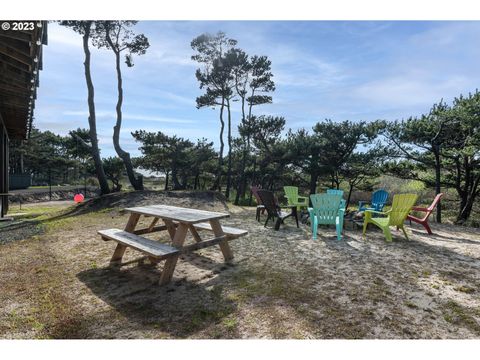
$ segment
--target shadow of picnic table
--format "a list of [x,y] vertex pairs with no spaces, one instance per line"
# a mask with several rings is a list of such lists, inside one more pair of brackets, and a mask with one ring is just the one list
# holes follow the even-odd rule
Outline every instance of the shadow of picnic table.
[[[151,265],[137,265],[126,268],[128,269],[111,267],[88,269],[77,274],[77,278],[85,284],[93,293],[111,306],[130,321],[135,323],[135,328],[139,325],[146,330],[160,330],[172,337],[179,338],[196,337],[195,334],[214,324],[235,311],[237,305],[222,295],[222,281],[220,271],[213,269],[206,281],[192,281],[185,278],[173,280],[171,284],[159,287],[158,282],[161,273],[160,269]],[[198,258],[196,263],[201,263],[205,267],[209,266]]]

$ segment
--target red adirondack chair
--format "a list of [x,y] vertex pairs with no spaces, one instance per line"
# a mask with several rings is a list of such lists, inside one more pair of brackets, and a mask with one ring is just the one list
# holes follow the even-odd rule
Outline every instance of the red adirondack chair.
[[423,218],[418,218],[414,216],[410,215],[407,216],[407,220],[413,221],[420,224],[424,226],[428,233],[429,234],[431,235],[432,233],[428,223],[428,219],[430,215],[433,211],[439,202],[444,193],[439,193],[435,198],[432,203],[428,208],[418,207],[413,207],[411,211],[413,211],[424,212],[425,214]]

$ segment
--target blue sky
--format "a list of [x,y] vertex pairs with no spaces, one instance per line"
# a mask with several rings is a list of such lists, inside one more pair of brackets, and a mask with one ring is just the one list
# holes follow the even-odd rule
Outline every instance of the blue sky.
[[[134,156],[139,155],[138,146],[129,133],[134,130],[161,131],[195,140],[203,136],[218,144],[218,110],[195,108],[195,98],[202,93],[195,78],[196,63],[191,60],[190,41],[201,33],[223,31],[230,37],[238,40],[238,46],[251,55],[267,55],[272,62],[272,70],[277,89],[273,94],[273,104],[256,107],[255,114],[285,116],[289,128],[310,128],[317,122],[327,118],[337,121],[350,120],[400,119],[427,112],[433,103],[442,99],[451,102],[455,96],[475,90],[480,83],[479,48],[480,22],[334,21],[209,21],[140,21],[135,30],[144,33],[149,39],[151,45],[146,54],[135,58],[133,68],[123,67],[124,85],[124,118],[121,136],[121,145]],[[34,123],[40,130],[49,130],[62,134],[78,127],[88,128],[86,94],[81,37],[69,29],[49,23],[49,43],[44,48],[44,66],[40,76],[40,86],[36,106]],[[115,121],[116,79],[113,53],[92,48],[92,72],[95,89],[98,133],[103,156],[115,155],[111,138]],[[237,107],[233,114],[234,129],[241,118]]]

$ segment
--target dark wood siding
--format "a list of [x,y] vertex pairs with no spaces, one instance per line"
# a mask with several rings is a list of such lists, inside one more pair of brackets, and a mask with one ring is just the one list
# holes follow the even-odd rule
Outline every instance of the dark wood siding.
[[[8,154],[9,146],[9,138],[4,124],[0,114],[0,194],[4,194],[8,193],[9,187],[9,173],[8,169],[9,161]],[[8,210],[8,196],[4,195],[0,195],[0,217],[4,216]]]

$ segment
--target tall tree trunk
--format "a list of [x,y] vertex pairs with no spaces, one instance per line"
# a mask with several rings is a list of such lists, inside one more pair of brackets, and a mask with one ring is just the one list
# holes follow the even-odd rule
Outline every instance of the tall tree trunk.
[[199,186],[199,177],[201,175],[197,172],[194,179],[194,190],[198,190],[197,189]]
[[113,140],[115,151],[122,160],[124,164],[130,183],[135,190],[144,190],[142,176],[135,177],[135,174],[129,153],[123,150],[120,145],[119,140],[122,121],[122,114],[123,94],[122,79],[120,59],[120,52],[113,43],[110,37],[109,33],[107,33],[107,40],[115,55],[116,61],[117,86],[118,94],[116,109],[117,118],[116,123],[114,127]]
[[349,190],[347,198],[346,205],[345,209],[348,209],[350,203],[351,197],[353,190],[353,185],[351,184],[349,184]]
[[218,163],[217,168],[217,172],[216,177],[214,183],[211,188],[211,190],[221,190],[221,180],[223,164],[223,155],[224,145],[223,136],[224,128],[225,124],[223,119],[223,115],[225,104],[225,100],[223,97],[222,100],[220,111],[220,121],[221,125],[220,132],[220,147]]
[[462,224],[466,222],[470,216],[473,207],[473,203],[474,197],[472,196],[468,196],[468,197],[465,201],[465,205],[460,209],[459,213],[455,222],[457,224]]
[[177,171],[176,167],[173,167],[172,170],[172,175],[171,173],[173,185],[173,190],[180,190],[182,186],[181,185],[178,179],[177,172]]
[[311,175],[310,180],[309,191],[310,189],[310,194],[315,194],[316,192],[317,183],[318,179],[318,175],[316,172],[312,172]]
[[96,127],[96,121],[94,99],[94,86],[91,78],[90,61],[90,57],[91,57],[88,43],[91,29],[92,21],[89,21],[85,27],[83,37],[83,46],[85,57],[84,65],[88,96],[88,101],[89,115],[88,119],[89,125],[89,133],[91,144],[91,152],[95,167],[96,173],[100,188],[102,194],[108,194],[110,191],[109,186],[107,181],[99,151]]
[[310,192],[310,195],[315,194],[317,189],[317,185],[319,174],[315,168],[317,165],[319,161],[319,156],[317,152],[313,150],[312,154],[312,158],[310,164],[310,184],[309,188]]
[[250,152],[250,137],[247,137],[247,147],[243,155],[242,164],[242,168],[241,187],[241,194],[240,194],[242,198],[245,197],[246,190],[247,184],[247,178],[245,175],[245,171],[247,163],[247,158]]
[[[437,196],[441,191],[441,166],[439,149],[439,145],[437,145],[432,149],[434,149],[435,163],[435,190]],[[437,223],[441,223],[441,214],[442,210],[441,201],[437,204],[436,213],[436,221]]]
[[[238,180],[236,197],[235,198],[234,204],[238,206],[240,197],[244,198],[245,193],[246,181],[244,174],[245,174],[246,163],[247,149],[249,146],[249,136],[248,134],[247,139],[243,138],[244,144],[244,150],[242,154],[242,159],[240,172]],[[241,96],[242,123],[245,124],[245,96]],[[250,107],[250,114],[251,112],[251,105]]]
[[[253,162],[253,167],[252,178],[251,185],[253,186],[258,184],[255,184],[256,178],[256,158],[254,155]],[[251,190],[249,193],[249,206],[253,205],[252,204],[252,197],[253,195]]]
[[244,198],[245,194],[246,183],[247,181],[245,175],[246,162],[247,154],[249,146],[247,145],[246,144],[242,155],[241,169],[240,172],[238,179],[237,191],[234,204],[238,206],[240,197]]
[[168,190],[169,181],[169,177],[170,171],[166,171],[165,174],[165,184],[164,189],[165,191]]
[[227,179],[226,189],[225,194],[225,196],[228,202],[230,195],[231,180],[232,162],[232,146],[231,125],[231,114],[230,101],[231,100],[227,99],[227,103],[228,125],[228,144],[229,148],[228,153]]
[[480,185],[480,175],[474,178],[469,171],[471,176],[466,177],[465,182],[465,186],[463,190],[457,189],[457,191],[461,199],[459,213],[455,222],[457,224],[462,224],[467,221],[471,214],[475,200],[478,195],[478,188]]

